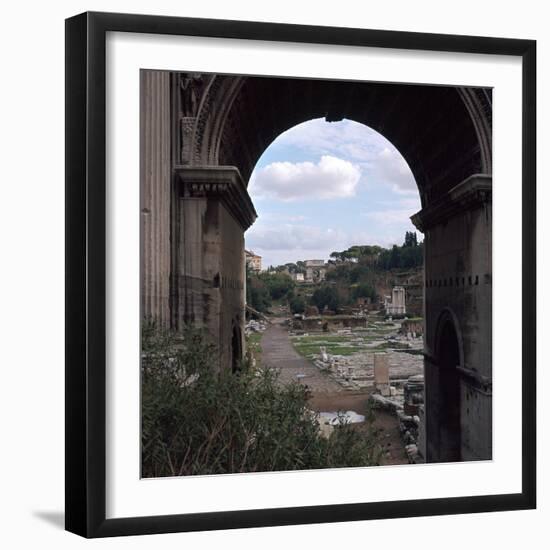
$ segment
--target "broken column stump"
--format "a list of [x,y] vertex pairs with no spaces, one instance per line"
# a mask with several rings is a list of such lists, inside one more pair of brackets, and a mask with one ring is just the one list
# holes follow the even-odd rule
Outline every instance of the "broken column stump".
[[389,362],[387,353],[374,353],[374,375],[375,389],[383,396],[390,396]]

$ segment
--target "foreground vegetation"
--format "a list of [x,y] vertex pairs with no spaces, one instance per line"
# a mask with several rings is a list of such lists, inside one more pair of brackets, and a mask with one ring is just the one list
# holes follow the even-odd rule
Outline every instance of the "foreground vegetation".
[[142,333],[142,475],[148,477],[328,468],[378,465],[381,455],[371,423],[366,431],[360,431],[342,419],[327,439],[320,434],[317,415],[308,409],[309,394],[306,387],[297,383],[282,385],[272,371],[264,369],[255,370],[244,365],[238,376],[227,371],[219,372],[215,364],[216,350],[201,331],[188,327],[180,335],[164,331],[146,323]]
[[247,336],[246,341],[248,357],[248,361],[254,362],[259,367],[261,364],[262,349],[261,342],[263,333],[259,332],[253,332]]

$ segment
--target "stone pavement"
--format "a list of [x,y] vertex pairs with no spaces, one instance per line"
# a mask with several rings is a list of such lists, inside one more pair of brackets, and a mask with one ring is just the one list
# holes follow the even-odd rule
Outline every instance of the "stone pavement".
[[283,319],[272,318],[272,323],[267,328],[263,335],[261,343],[262,351],[262,366],[280,371],[280,378],[283,383],[287,383],[291,381],[297,381],[308,386],[312,392],[338,392],[344,390],[340,384],[321,371],[307,359],[301,356],[293,347],[287,330],[282,324]]

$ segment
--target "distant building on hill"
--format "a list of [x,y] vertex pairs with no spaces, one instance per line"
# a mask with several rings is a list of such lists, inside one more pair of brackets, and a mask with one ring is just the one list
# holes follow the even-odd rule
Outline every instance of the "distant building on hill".
[[253,251],[245,250],[245,254],[246,264],[248,268],[252,271],[256,272],[260,272],[262,269],[262,256],[256,255]]

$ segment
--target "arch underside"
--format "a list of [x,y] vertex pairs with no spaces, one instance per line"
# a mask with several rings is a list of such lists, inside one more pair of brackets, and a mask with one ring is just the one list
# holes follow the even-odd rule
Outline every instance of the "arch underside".
[[[247,182],[259,157],[274,139],[288,129],[307,120],[323,118],[330,122],[346,118],[367,125],[387,138],[402,154],[412,171],[418,186],[423,207],[473,174],[491,174],[491,102],[491,89],[456,87],[282,78],[194,75],[179,74],[180,84],[180,116],[182,123],[180,154],[177,164],[210,166],[215,165],[235,166]],[[191,86],[195,88],[193,101],[188,100]]]

